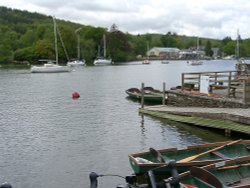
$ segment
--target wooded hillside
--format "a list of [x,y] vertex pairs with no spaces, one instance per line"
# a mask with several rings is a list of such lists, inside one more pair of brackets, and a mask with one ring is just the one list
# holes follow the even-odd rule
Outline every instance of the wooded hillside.
[[[79,31],[80,39],[81,57],[86,59],[87,64],[91,64],[97,55],[98,51],[98,46],[102,46],[102,38],[105,33],[107,37],[107,54],[117,63],[135,60],[138,55],[145,56],[148,40],[150,47],[176,47],[180,49],[187,49],[193,46],[196,46],[196,37],[180,36],[178,34],[170,32],[170,31],[165,34],[153,34],[133,35],[120,31],[118,27],[114,24],[108,28],[104,28],[84,25],[57,19],[57,25],[61,34],[63,41],[70,59],[77,59],[77,37],[74,31],[79,28],[83,28]],[[54,43],[53,22],[52,17],[37,13],[32,13],[4,7],[0,7],[0,62],[5,64],[15,62],[20,62],[27,61],[33,64],[38,63],[38,59],[54,59]],[[235,54],[235,50],[236,42],[229,37],[226,37],[222,40],[200,38],[200,45],[206,46],[206,48],[218,47],[226,55],[230,55]],[[250,39],[241,41],[240,50],[242,57],[250,57]],[[58,44],[59,58],[60,62],[66,63],[67,59],[59,39]]]

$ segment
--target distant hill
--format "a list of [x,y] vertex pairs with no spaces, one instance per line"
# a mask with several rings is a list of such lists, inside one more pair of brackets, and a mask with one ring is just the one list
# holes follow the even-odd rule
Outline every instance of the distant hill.
[[[146,53],[146,44],[148,40],[150,47],[177,47],[181,49],[185,49],[196,46],[197,37],[191,36],[181,36],[171,32],[170,31],[165,34],[150,34],[134,35],[120,31],[115,24],[108,28],[104,28],[85,25],[57,19],[57,24],[70,59],[75,59],[77,56],[77,38],[75,33],[75,29],[82,28],[80,32],[81,56],[82,58],[86,59],[88,64],[91,64],[97,55],[98,51],[98,46],[102,46],[102,38],[104,33],[107,37],[107,54],[109,54],[115,62],[122,62],[135,60],[138,54],[144,56]],[[28,61],[32,64],[37,64],[39,59],[54,59],[54,38],[52,17],[46,15],[13,9],[5,7],[0,7],[0,63],[8,64],[7,63]],[[221,40],[202,38],[199,41],[200,45],[206,46],[209,42],[211,47],[216,47],[220,48],[222,53],[226,55],[231,55],[235,53],[235,42],[229,37],[225,37],[225,39]],[[241,42],[241,56],[250,57],[250,39],[247,39]],[[61,63],[66,63],[67,59],[64,53],[62,46],[58,43],[59,49],[59,58]]]

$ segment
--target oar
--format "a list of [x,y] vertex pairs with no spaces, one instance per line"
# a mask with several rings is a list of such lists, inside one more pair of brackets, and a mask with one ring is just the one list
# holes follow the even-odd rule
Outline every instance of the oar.
[[221,170],[228,169],[238,168],[244,166],[250,166],[250,163],[245,163],[247,164],[242,164],[229,166],[225,166],[217,169]]
[[181,160],[177,161],[177,163],[183,163],[188,162],[197,158],[203,155],[210,153],[214,151],[216,151],[225,147],[231,145],[235,144],[241,141],[241,139],[239,140],[237,140],[221,146],[215,148],[199,154],[185,158]]
[[159,151],[153,148],[149,148],[150,154],[151,154],[155,157],[156,157],[157,160],[162,163],[166,163],[165,159],[164,158]]

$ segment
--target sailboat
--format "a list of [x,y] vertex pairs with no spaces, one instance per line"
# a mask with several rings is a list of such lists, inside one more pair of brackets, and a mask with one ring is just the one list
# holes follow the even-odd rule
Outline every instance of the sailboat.
[[240,58],[240,40],[239,29],[237,30],[237,34],[236,45],[235,54],[237,61],[235,64],[235,68],[239,77],[241,75],[249,74],[250,70],[250,65],[243,59],[245,58]]
[[69,72],[70,70],[71,69],[67,66],[62,66],[58,64],[58,57],[57,40],[57,29],[55,17],[53,17],[54,30],[55,44],[55,51],[56,59],[55,61],[51,60],[39,60],[41,61],[45,61],[46,63],[41,66],[32,66],[31,69],[31,73],[54,73],[65,72]]
[[104,42],[103,49],[104,47],[103,53],[103,57],[100,56],[100,47],[98,50],[98,55],[96,59],[94,61],[94,65],[111,65],[112,63],[112,59],[108,58],[106,58],[106,37],[107,36],[103,35],[103,44]]
[[73,67],[81,66],[85,65],[85,60],[83,59],[84,60],[80,60],[80,37],[78,33],[82,28],[79,28],[75,30],[75,32],[77,36],[77,60],[71,61],[68,62],[67,65]]
[[199,59],[199,52],[198,54],[199,46],[199,39],[197,36],[197,41],[196,54],[197,56],[195,60],[190,61],[186,62],[190,65],[201,65],[204,63],[200,60]]
[[147,58],[141,63],[143,64],[150,64],[148,52],[149,50],[149,42],[147,40],[147,50],[146,55],[147,53]]

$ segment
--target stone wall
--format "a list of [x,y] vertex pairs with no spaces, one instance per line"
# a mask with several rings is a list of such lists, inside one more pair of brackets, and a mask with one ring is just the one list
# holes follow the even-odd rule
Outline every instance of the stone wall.
[[231,98],[222,98],[206,96],[199,95],[195,95],[189,92],[184,92],[180,90],[171,90],[167,91],[168,98],[167,101],[167,105],[170,105],[182,107],[202,107],[207,108],[205,107],[212,108],[247,108],[250,106],[248,105],[243,103],[242,101]]

